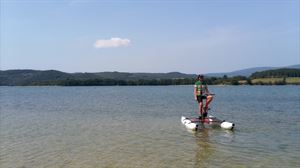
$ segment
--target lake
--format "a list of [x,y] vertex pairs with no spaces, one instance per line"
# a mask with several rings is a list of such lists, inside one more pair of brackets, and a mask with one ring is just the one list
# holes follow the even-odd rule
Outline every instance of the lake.
[[300,86],[209,86],[210,91],[216,94],[211,106],[210,113],[221,119],[234,122],[236,126],[233,131],[224,130],[219,128],[203,128],[196,132],[188,131],[180,122],[181,115],[197,117],[197,104],[193,97],[193,86],[107,86],[105,87],[0,87],[0,168],[59,168],[134,167],[148,167],[152,168],[169,167],[187,168],[200,167],[299,167],[300,163]]

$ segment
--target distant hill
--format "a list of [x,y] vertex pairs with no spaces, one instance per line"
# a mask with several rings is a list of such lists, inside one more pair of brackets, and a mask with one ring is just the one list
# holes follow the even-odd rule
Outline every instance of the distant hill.
[[[74,86],[93,86],[116,85],[168,85],[189,84],[193,84],[197,76],[196,74],[186,74],[178,72],[160,73],[139,73],[117,72],[108,72],[86,73],[67,73],[55,70],[44,70],[46,71],[25,69],[26,70],[0,70],[0,86],[19,86],[42,85],[51,85]],[[237,77],[232,78],[235,82],[239,80],[245,80],[252,74],[256,72],[262,72],[262,71],[278,69],[274,67],[258,67],[256,68],[251,68],[227,73],[207,74],[205,76],[218,77],[222,77],[226,74],[228,77],[239,76],[247,76],[245,77]],[[228,83],[232,79],[220,78],[207,78],[207,82],[210,84]],[[288,66],[296,69],[300,69],[300,65]],[[284,70],[285,74],[288,70]],[[275,71],[280,73],[280,71]]]
[[228,77],[239,76],[244,76],[248,77],[252,74],[256,72],[260,72],[262,71],[278,69],[283,68],[291,68],[300,69],[300,64],[296,64],[298,65],[294,65],[285,67],[257,67],[244,69],[230,72],[220,73],[207,73],[206,76],[217,77],[224,77],[222,76],[227,75]]
[[300,69],[294,68],[279,68],[281,69],[265,70],[267,71],[257,72],[253,73],[251,76],[252,79],[259,78],[281,78],[296,77],[300,77]]
[[75,80],[79,81],[88,80],[102,80],[106,79],[119,80],[129,81],[129,80],[133,81],[142,80],[153,80],[176,79],[183,79],[190,78],[188,79],[194,78],[193,79],[197,76],[194,74],[185,74],[177,72],[163,73],[138,73],[116,72],[110,72],[88,73],[67,73],[59,71],[53,70],[47,70],[43,71],[37,70],[8,70],[4,71],[0,71],[0,86],[9,86],[22,85],[20,86],[27,85],[41,85],[45,84],[46,85],[51,84],[55,85],[61,81],[68,81]]
[[73,76],[67,73],[62,72],[54,70],[41,71],[37,70],[8,70],[6,71],[0,71],[0,85],[6,85],[10,86],[19,85],[31,85],[37,82],[44,82],[54,80],[58,80],[71,79],[75,78]]
[[100,73],[95,73],[93,74],[98,76],[98,77],[110,79],[130,80],[135,80],[142,79],[146,80],[161,79],[171,79],[190,78],[194,78],[197,76],[194,74],[186,74],[178,72],[160,73],[137,73],[119,72],[98,72]]

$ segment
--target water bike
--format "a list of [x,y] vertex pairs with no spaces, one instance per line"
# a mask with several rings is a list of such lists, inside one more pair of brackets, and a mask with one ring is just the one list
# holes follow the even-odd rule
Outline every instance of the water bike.
[[220,127],[227,130],[231,130],[234,128],[235,124],[230,122],[224,121],[226,120],[221,120],[211,115],[207,116],[209,117],[201,118],[188,118],[184,116],[181,117],[181,123],[185,125],[187,129],[195,130],[195,131],[202,127]]

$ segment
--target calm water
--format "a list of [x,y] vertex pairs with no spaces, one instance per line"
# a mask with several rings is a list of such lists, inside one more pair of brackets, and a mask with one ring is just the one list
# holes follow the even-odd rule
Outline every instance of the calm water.
[[117,87],[0,87],[0,105],[1,109],[0,132],[0,168],[85,168],[108,167],[176,167],[180,168],[201,167],[300,167],[300,86],[211,86],[210,90],[216,94],[212,107],[211,113],[218,117],[235,123],[236,127],[234,131],[207,128],[196,132],[189,132],[180,122],[181,115],[190,116],[196,116],[197,105],[193,99],[193,86]]

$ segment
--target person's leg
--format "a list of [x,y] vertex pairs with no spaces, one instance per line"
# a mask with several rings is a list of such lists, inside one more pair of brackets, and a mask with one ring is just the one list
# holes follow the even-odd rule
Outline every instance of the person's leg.
[[207,113],[207,110],[209,105],[213,99],[213,96],[209,95],[206,97],[205,109],[204,107],[204,112]]
[[199,109],[198,108],[199,116],[200,119],[200,116],[202,116],[203,110],[202,111],[203,107],[203,102],[201,96],[197,96],[198,107]]
[[203,102],[201,100],[199,103],[199,115],[202,116],[203,110],[202,111],[203,107]]

